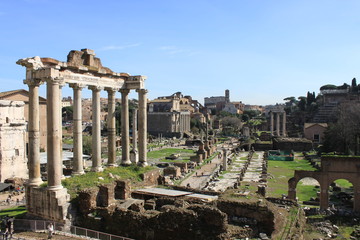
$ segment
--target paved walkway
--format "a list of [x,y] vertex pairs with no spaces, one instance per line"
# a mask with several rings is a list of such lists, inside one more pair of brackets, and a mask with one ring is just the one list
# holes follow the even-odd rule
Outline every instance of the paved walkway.
[[194,189],[200,189],[202,186],[208,179],[216,168],[218,166],[222,163],[222,159],[220,159],[217,155],[212,161],[208,163],[203,165],[200,169],[195,170],[191,175],[180,184],[182,186],[187,186],[187,184],[190,184],[190,187]]

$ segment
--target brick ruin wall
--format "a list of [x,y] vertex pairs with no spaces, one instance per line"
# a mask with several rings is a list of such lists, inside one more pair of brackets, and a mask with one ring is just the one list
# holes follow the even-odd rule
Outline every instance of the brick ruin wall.
[[153,198],[146,200],[139,200],[130,199],[130,204],[124,207],[124,200],[118,200],[116,196],[130,197],[131,188],[127,182],[123,181],[117,181],[116,185],[112,184],[105,184],[97,188],[85,190],[79,193],[78,204],[78,213],[74,223],[83,227],[136,239],[153,240],[153,239],[160,240],[171,239],[178,240],[197,239],[201,240],[241,238],[250,238],[256,236],[261,232],[270,236],[275,228],[275,219],[273,211],[268,206],[268,204],[250,203],[245,203],[234,201],[219,200],[211,203],[205,203],[201,201],[177,198]]

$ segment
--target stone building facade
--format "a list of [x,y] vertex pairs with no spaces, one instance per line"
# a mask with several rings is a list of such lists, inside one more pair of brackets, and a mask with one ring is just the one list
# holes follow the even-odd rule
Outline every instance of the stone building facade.
[[194,109],[190,104],[190,100],[182,97],[181,93],[176,93],[168,97],[159,97],[159,98],[149,102],[148,121],[148,130],[149,134],[156,136],[160,134],[164,137],[175,137],[179,138],[183,137],[184,132],[190,132],[190,119],[191,113]]
[[[25,105],[24,106],[24,110],[23,110],[25,121],[28,122],[29,120],[29,91],[22,89],[18,89],[20,90],[15,90],[11,91],[3,92],[0,93],[0,99],[2,100],[19,101],[23,101]],[[39,116],[40,126],[39,130],[40,148],[42,151],[46,151],[47,147],[47,127],[46,106],[46,99],[42,97],[39,96]],[[26,144],[28,144],[28,137],[26,137]]]
[[4,182],[5,179],[14,177],[18,177],[26,179],[28,178],[28,174],[26,152],[26,124],[24,116],[24,102],[18,101],[14,101],[0,100],[0,182]]

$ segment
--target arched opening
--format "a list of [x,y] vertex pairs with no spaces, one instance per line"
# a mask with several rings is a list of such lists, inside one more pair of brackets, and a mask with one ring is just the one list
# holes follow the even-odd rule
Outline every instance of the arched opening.
[[351,210],[353,209],[354,201],[354,189],[353,184],[349,181],[345,179],[337,179],[330,184],[329,189],[329,206],[331,209],[346,210]]
[[299,202],[301,202],[305,205],[311,205],[318,206],[319,204],[319,198],[320,186],[319,182],[315,179],[310,177],[307,177],[303,178],[297,183],[296,188],[296,196]]

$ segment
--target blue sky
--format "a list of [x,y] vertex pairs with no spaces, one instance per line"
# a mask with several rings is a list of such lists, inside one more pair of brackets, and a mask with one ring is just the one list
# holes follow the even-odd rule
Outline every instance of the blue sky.
[[[25,69],[15,64],[18,59],[32,56],[51,57],[65,62],[68,51],[86,48],[93,49],[104,65],[117,72],[127,72],[133,75],[139,74],[148,76],[146,83],[150,99],[180,91],[202,102],[204,97],[224,95],[224,89],[230,89],[231,101],[241,101],[247,104],[258,104],[262,105],[279,103],[289,96],[304,96],[309,91],[318,93],[321,86],[327,84],[341,85],[345,82],[350,84],[353,77],[357,77],[360,84],[360,0],[284,0],[280,1],[262,0],[166,0],[161,1],[143,0],[101,0],[63,0],[59,1],[47,0],[0,0],[0,92],[27,87],[21,83],[25,76]],[[71,89],[64,87],[63,96],[73,95]],[[83,97],[91,97],[91,90],[84,90]],[[41,94],[45,96],[45,87],[41,86]]]

